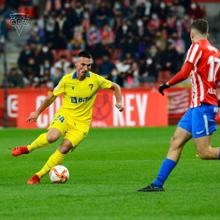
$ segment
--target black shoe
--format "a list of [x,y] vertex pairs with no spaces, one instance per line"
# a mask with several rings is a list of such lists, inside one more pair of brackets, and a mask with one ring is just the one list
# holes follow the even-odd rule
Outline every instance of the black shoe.
[[145,187],[138,190],[136,191],[141,192],[160,192],[165,191],[163,187],[164,186],[154,186],[153,183]]

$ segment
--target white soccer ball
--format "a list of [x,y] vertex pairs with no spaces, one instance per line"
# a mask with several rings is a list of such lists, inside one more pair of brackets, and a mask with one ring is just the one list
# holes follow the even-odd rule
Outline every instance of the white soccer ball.
[[49,177],[52,183],[65,183],[69,178],[69,172],[67,168],[65,166],[61,165],[57,165],[52,168],[51,169],[49,173]]

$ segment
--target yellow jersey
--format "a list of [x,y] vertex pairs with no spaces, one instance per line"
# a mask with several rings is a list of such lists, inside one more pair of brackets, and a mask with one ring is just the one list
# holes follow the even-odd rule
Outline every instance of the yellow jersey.
[[93,106],[95,101],[96,95],[99,89],[108,89],[112,87],[112,82],[90,71],[87,74],[84,80],[78,80],[75,70],[71,73],[67,74],[60,80],[59,84],[55,87],[53,91],[53,95],[56,96],[63,95],[62,106],[61,104],[61,109],[65,111],[70,117],[79,121],[86,121],[90,123],[92,118],[92,114]]

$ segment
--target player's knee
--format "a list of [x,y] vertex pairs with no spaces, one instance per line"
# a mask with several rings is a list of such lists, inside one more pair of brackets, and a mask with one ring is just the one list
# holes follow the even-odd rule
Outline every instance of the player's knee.
[[171,139],[171,146],[176,147],[174,148],[178,147],[177,148],[180,146],[180,142],[178,137],[176,136],[172,136]]
[[67,146],[60,146],[60,148],[59,149],[62,154],[67,154],[71,149],[75,149],[71,146],[69,145]]
[[199,149],[198,154],[200,159],[205,160],[210,159],[210,154],[208,150],[204,149],[200,150]]
[[60,152],[64,154],[67,154],[70,150],[74,149],[74,145],[69,141],[70,140],[64,139],[59,148]]
[[57,140],[58,140],[59,136],[56,135],[58,134],[51,134],[47,136],[47,139],[49,143],[53,143],[54,142]]

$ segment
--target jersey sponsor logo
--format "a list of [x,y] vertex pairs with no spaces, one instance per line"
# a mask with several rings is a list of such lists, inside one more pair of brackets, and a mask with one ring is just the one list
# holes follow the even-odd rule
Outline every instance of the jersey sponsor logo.
[[92,96],[90,97],[83,98],[81,97],[71,97],[71,103],[84,103],[88,101],[92,98]]
[[216,89],[210,88],[208,90],[209,95],[210,94],[216,95],[217,93]]

